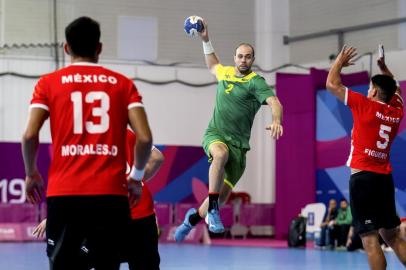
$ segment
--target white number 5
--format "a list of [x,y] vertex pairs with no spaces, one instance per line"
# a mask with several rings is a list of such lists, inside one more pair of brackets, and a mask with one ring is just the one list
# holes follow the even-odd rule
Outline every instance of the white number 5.
[[381,124],[383,125],[380,126],[379,135],[384,140],[383,144],[382,142],[378,140],[377,143],[377,147],[380,149],[386,149],[388,145],[389,141],[389,133],[391,132],[391,128],[392,127]]
[[[109,96],[105,92],[99,91],[93,91],[86,94],[85,99],[85,103],[93,103],[97,100],[100,100],[100,107],[92,107],[92,116],[96,117],[100,117],[100,123],[96,124],[91,121],[86,121],[85,125],[87,132],[94,134],[97,133],[103,133],[107,131],[109,127],[109,117],[108,112],[110,104]],[[76,91],[71,93],[71,100],[73,103],[73,114],[74,134],[83,134],[83,111],[82,92]]]

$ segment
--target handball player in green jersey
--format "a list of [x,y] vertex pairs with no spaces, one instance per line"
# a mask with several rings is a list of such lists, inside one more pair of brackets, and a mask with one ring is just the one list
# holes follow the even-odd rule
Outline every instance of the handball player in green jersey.
[[175,231],[175,238],[177,242],[182,242],[195,225],[207,216],[208,229],[214,233],[222,233],[224,229],[219,213],[219,205],[226,202],[232,190],[244,172],[246,161],[246,152],[250,149],[249,142],[253,121],[261,105],[268,104],[272,112],[272,123],[266,127],[273,139],[277,139],[283,134],[282,119],[282,106],[271,87],[266,83],[265,79],[251,70],[252,65],[255,59],[254,47],[247,43],[242,43],[236,48],[234,58],[235,66],[223,66],[216,55],[209,39],[207,24],[203,19],[204,28],[199,34],[203,42],[203,49],[207,66],[211,73],[215,75],[218,81],[215,110],[203,137],[203,147],[211,162],[209,173],[209,195],[198,209],[191,208],[186,214],[184,221]]

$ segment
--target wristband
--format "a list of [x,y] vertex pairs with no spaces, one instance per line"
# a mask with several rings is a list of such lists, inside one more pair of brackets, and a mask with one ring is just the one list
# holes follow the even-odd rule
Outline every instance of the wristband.
[[136,181],[142,181],[143,177],[144,177],[145,169],[145,168],[141,170],[137,169],[133,164],[133,167],[132,168],[129,176],[130,178],[135,180]]
[[400,84],[398,80],[394,79],[396,83],[396,85],[399,89],[400,88]]
[[397,88],[400,88],[400,84],[398,80],[393,76],[392,79],[395,81]]
[[214,53],[214,49],[212,45],[210,39],[208,42],[204,42],[203,40],[203,50],[205,55],[208,55]]

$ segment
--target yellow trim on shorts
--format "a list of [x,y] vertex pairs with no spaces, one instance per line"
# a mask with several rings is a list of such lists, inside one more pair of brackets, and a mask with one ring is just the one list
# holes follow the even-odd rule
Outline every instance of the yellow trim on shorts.
[[229,150],[229,146],[228,148],[227,144],[220,140],[214,140],[210,142],[209,141],[208,149],[210,152],[210,148],[212,144],[221,144],[225,145],[228,150]]
[[208,153],[207,154],[209,158],[208,160],[210,163],[213,159],[211,155],[210,154],[210,149],[211,145],[216,144],[221,144],[225,145],[228,151],[229,151],[229,146],[228,148],[227,144],[220,140],[215,140],[211,141],[208,145],[207,149]]
[[226,179],[224,179],[224,183],[226,184],[233,189],[235,187],[231,182]]

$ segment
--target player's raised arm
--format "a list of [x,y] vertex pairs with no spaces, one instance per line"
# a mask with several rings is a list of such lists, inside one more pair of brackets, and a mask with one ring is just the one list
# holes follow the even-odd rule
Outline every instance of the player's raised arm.
[[206,64],[211,73],[215,75],[215,66],[220,63],[220,62],[209,39],[207,22],[204,19],[202,20],[203,24],[203,29],[199,34],[202,40],[203,44],[203,49],[205,57]]
[[345,96],[345,87],[342,83],[340,74],[343,67],[355,64],[353,62],[354,57],[357,55],[356,48],[352,47],[347,47],[345,44],[329,71],[326,83],[326,87],[328,91],[329,91],[334,95],[340,100],[344,102]]
[[[382,47],[382,51],[378,57],[377,62],[377,64],[381,72],[381,74],[389,76],[394,79],[395,79],[393,74],[389,69],[386,64],[385,57],[383,51],[383,45]],[[399,85],[398,86],[396,92],[399,95],[401,95],[401,89]]]

